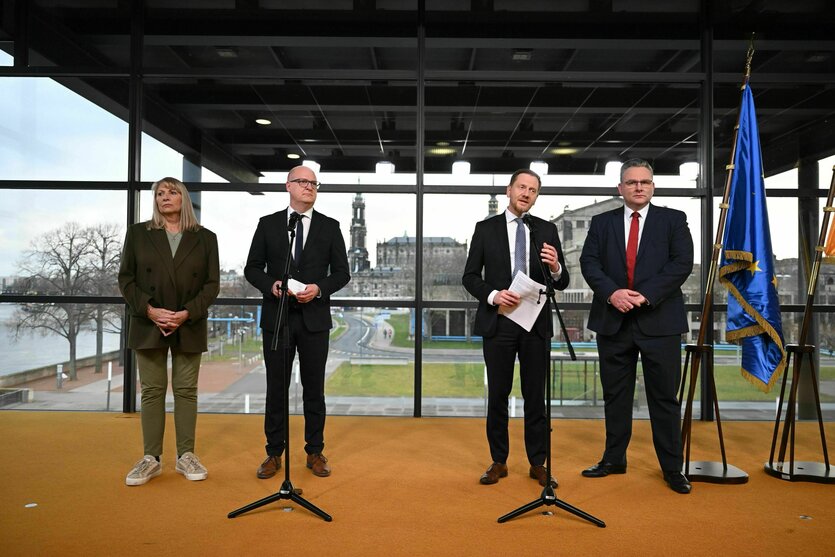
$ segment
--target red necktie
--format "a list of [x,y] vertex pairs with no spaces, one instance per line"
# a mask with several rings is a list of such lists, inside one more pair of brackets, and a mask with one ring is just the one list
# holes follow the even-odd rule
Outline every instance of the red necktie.
[[627,278],[628,288],[632,290],[634,282],[634,272],[637,255],[639,230],[639,212],[633,212],[632,217],[626,251],[626,258]]

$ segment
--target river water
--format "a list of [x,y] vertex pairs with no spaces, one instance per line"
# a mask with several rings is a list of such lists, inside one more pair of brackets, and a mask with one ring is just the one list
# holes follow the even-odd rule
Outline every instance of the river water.
[[[25,332],[18,338],[14,338],[14,313],[18,305],[1,303],[0,308],[0,376],[36,368],[66,362],[69,358],[69,343],[65,338],[53,333],[43,336],[38,332]],[[96,355],[95,332],[84,331],[78,335],[77,357],[81,358]],[[119,346],[119,334],[104,333],[103,352],[117,350]]]

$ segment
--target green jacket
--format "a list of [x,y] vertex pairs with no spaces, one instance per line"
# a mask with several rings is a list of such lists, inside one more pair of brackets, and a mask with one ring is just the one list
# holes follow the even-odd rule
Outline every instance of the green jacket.
[[[219,293],[219,259],[216,235],[204,227],[195,232],[184,231],[175,257],[172,257],[165,229],[148,230],[145,222],[131,225],[126,234],[118,279],[120,290],[129,307],[129,320],[127,346],[134,349],[145,349],[175,346],[185,352],[202,352],[207,350],[207,327],[208,309]],[[171,336],[165,337],[145,313],[149,305],[176,311],[187,309],[190,317]]]

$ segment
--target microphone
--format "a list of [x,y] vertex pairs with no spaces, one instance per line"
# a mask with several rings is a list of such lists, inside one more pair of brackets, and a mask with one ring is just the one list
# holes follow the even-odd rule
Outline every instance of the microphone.
[[290,216],[288,222],[287,231],[291,231],[295,229],[297,224],[302,217],[301,213],[296,212],[292,212]]
[[530,214],[527,213],[522,216],[522,219],[524,223],[529,229],[533,229],[534,226],[534,222]]

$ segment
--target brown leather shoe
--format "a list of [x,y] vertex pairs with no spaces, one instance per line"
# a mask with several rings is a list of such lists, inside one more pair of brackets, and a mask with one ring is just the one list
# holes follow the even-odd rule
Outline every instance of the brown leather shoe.
[[273,477],[281,467],[281,456],[268,456],[260,465],[257,471],[257,477],[260,479],[268,479]]
[[[541,465],[531,466],[529,472],[530,477],[537,480],[541,486],[545,487],[547,482],[547,471],[545,466]],[[552,487],[557,488],[558,484],[555,478],[551,475],[550,482]]]
[[327,463],[328,461],[326,457],[320,453],[307,455],[307,468],[311,469],[313,474],[320,477],[326,477],[331,474],[331,470]]
[[508,474],[508,470],[507,465],[503,463],[493,462],[483,475],[480,478],[480,483],[487,485],[496,484],[500,478],[505,478]]

